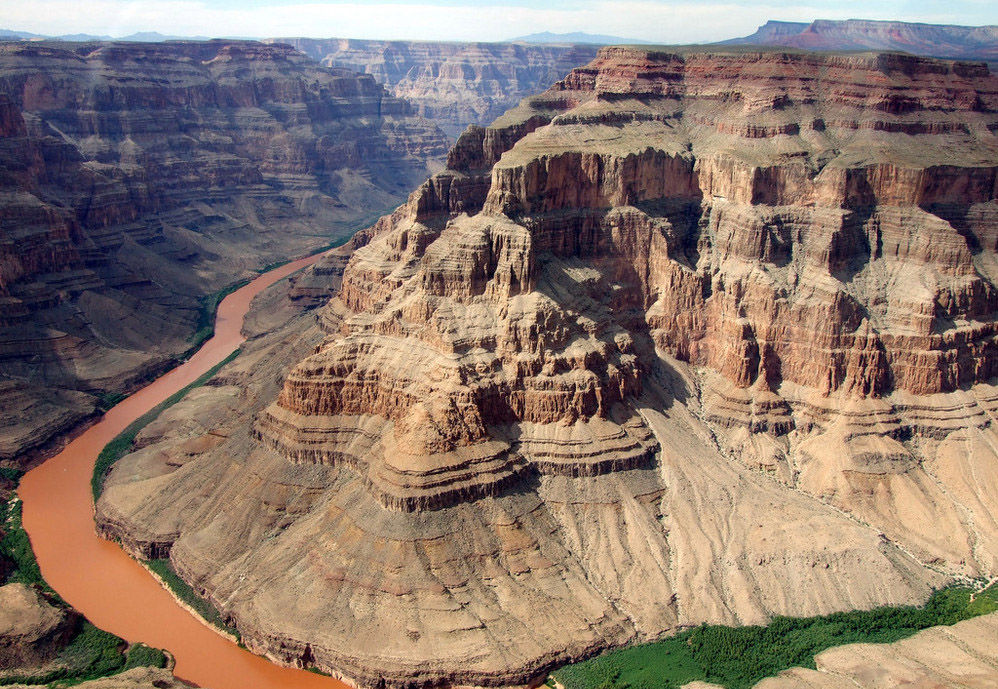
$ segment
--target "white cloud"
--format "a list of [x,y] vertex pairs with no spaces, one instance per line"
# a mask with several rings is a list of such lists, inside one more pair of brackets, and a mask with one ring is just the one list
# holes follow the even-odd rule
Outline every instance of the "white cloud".
[[[0,12],[0,27],[47,34],[90,33],[120,36],[139,31],[157,31],[168,34],[226,36],[292,36],[423,39],[432,40],[500,40],[537,31],[602,33],[665,43],[709,41],[744,35],[768,19],[807,21],[816,18],[892,18],[888,13],[906,3],[881,3],[840,2],[835,9],[823,6],[718,2],[657,2],[649,0],[597,0],[582,2],[570,9],[548,9],[520,6],[443,6],[428,4],[301,3],[292,5],[220,8],[195,0],[90,0],[83,6],[76,0],[33,0],[29,3],[6,0]],[[958,19],[951,14],[947,17],[905,16],[906,20],[952,22]]]

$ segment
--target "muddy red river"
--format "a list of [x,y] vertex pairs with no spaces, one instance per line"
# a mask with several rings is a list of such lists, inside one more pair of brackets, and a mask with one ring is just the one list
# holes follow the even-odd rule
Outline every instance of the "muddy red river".
[[141,415],[193,381],[234,351],[243,341],[241,327],[252,298],[263,289],[318,259],[313,255],[265,273],[221,302],[216,319],[215,334],[191,359],[125,399],[55,456],[23,476],[18,492],[23,501],[23,520],[45,579],[67,601],[99,627],[129,640],[168,650],[176,659],[175,673],[182,679],[213,689],[250,689],[289,688],[344,689],[345,685],[337,680],[300,670],[281,667],[252,654],[207,627],[184,608],[151,575],[116,544],[99,538],[94,529],[91,478],[95,460],[104,446]]

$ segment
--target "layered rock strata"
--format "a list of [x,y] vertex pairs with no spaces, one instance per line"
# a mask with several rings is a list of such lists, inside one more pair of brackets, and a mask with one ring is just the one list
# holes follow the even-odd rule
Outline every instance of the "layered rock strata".
[[2,413],[17,418],[0,433],[0,460],[17,460],[68,430],[96,409],[95,394],[126,391],[185,351],[198,319],[198,298],[267,263],[308,251],[356,228],[358,222],[397,203],[446,153],[443,134],[368,76],[320,66],[287,46],[214,40],[206,43],[7,43],[0,45],[0,387],[8,391]]
[[[330,258],[306,281],[297,304],[319,299],[323,274],[340,285],[328,305],[257,340],[254,357],[224,379],[247,387],[226,414],[219,444],[192,454],[186,450],[213,425],[173,430],[118,464],[98,505],[99,527],[138,554],[163,553],[238,626],[247,645],[288,663],[311,664],[373,686],[522,683],[558,663],[700,622],[757,623],[774,614],[804,615],[919,600],[951,577],[993,575],[998,565],[994,366],[995,260],[998,82],[983,65],[893,55],[817,55],[780,52],[682,52],[605,47],[594,61],[484,128],[469,128],[451,151],[447,170],[421,185],[405,205],[360,236],[347,265]],[[308,353],[278,380],[290,351]]]
[[998,25],[968,26],[850,19],[846,20],[817,20],[812,23],[769,21],[751,35],[722,42],[728,44],[749,44],[793,47],[812,50],[896,50],[927,56],[988,61],[993,65],[998,64]]
[[420,114],[438,123],[445,132],[456,138],[469,124],[486,125],[527,96],[543,91],[574,68],[588,63],[595,55],[597,47],[585,45],[528,45],[524,44],[394,41],[342,39],[284,38],[271,40],[291,45],[323,64],[369,74],[396,96],[414,104]]

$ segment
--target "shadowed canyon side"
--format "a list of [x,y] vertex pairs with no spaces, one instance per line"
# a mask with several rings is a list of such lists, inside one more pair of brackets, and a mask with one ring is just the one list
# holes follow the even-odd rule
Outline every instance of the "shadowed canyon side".
[[0,459],[17,462],[93,414],[101,396],[128,391],[186,351],[199,324],[199,299],[266,264],[319,248],[397,203],[438,164],[447,151],[443,134],[366,75],[322,67],[287,46],[233,41],[195,43],[0,43],[0,391],[8,402],[0,414]]
[[[921,600],[953,576],[995,575],[998,565],[995,364],[998,82],[983,65],[886,54],[835,56],[740,50],[674,52],[604,47],[593,62],[484,127],[471,127],[450,151],[447,170],[426,181],[398,210],[355,238],[352,257],[328,257],[296,283],[291,296],[323,305],[307,333],[279,329],[259,339],[258,355],[230,367],[231,390],[212,390],[177,413],[192,421],[165,425],[114,468],[97,508],[98,528],[144,557],[168,555],[175,569],[237,625],[247,646],[293,663],[334,670],[365,685],[519,684],[560,663],[698,622],[757,623],[774,614],[807,615]],[[290,342],[312,354],[289,361]]]
[[436,121],[447,134],[456,137],[470,124],[485,125],[526,97],[545,90],[574,68],[586,64],[595,57],[597,47],[590,45],[532,45],[508,43],[476,43],[334,39],[288,38],[270,40],[291,45],[325,65],[369,74],[396,96],[414,104],[419,114]]

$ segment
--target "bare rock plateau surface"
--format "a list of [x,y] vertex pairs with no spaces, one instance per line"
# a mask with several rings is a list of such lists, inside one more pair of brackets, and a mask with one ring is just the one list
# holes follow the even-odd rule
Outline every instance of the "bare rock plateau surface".
[[163,43],[0,42],[0,396],[0,461],[19,463],[94,413],[100,395],[125,392],[162,369],[186,349],[199,321],[198,299],[267,264],[317,248],[346,235],[398,204],[447,154],[444,134],[367,75],[323,67],[288,46],[234,41]]
[[822,55],[780,51],[603,48],[591,63],[484,127],[470,127],[449,153],[448,168],[420,186],[405,204],[296,281],[290,296],[265,294],[250,322],[252,342],[212,385],[172,409],[114,469],[97,507],[98,528],[139,556],[164,557],[238,627],[245,645],[282,662],[316,667],[368,686],[501,685],[524,683],[557,664],[703,622],[754,625],[775,614],[802,615],[921,601],[949,580],[998,574],[998,346],[998,202],[998,81],[984,65],[889,54]]

